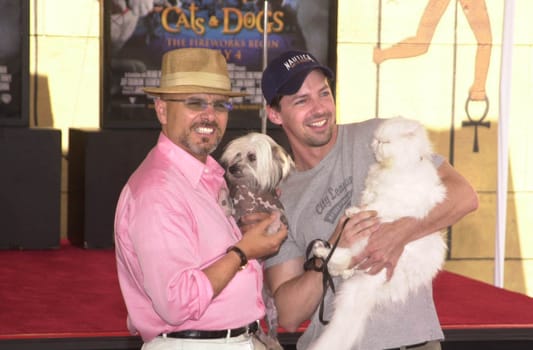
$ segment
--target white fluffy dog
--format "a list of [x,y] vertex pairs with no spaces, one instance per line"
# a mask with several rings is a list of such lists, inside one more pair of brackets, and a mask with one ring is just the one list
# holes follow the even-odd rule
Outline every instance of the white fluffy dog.
[[[335,308],[333,316],[320,337],[311,345],[310,350],[334,349],[352,349],[357,345],[365,329],[366,321],[375,306],[393,302],[403,302],[408,298],[410,293],[425,285],[429,285],[443,264],[446,247],[441,232],[435,232],[408,244],[398,262],[391,280],[386,283],[386,270],[376,275],[370,275],[360,270],[348,268],[351,258],[361,252],[367,243],[365,239],[349,248],[336,248],[328,264],[328,269],[332,275],[341,275],[344,279],[335,297]],[[389,222],[404,217],[424,218],[433,207],[445,198],[445,189],[431,160],[432,148],[425,130],[421,124],[413,120],[397,117],[383,122],[376,130],[372,146],[377,162],[370,167],[360,205],[361,208],[377,211],[382,222]],[[326,258],[330,250],[322,245],[316,245],[313,250],[315,256]],[[357,207],[347,208],[346,214],[350,216],[357,212]]]
[[[277,232],[282,222],[287,225],[283,207],[278,197],[277,187],[281,181],[287,177],[294,164],[289,154],[269,136],[261,133],[250,133],[233,140],[226,146],[220,160],[222,165],[226,170],[226,177],[233,206],[233,214],[237,222],[246,214],[257,212],[274,212],[279,214],[278,219],[273,222],[267,230],[271,233]],[[283,350],[277,339],[277,313],[274,302],[270,292],[264,287],[263,296],[266,307],[266,319],[268,327],[267,334],[259,332],[259,338],[266,345],[269,350]]]

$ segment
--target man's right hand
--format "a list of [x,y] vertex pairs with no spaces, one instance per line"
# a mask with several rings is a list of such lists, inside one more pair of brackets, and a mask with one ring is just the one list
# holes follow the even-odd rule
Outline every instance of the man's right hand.
[[286,225],[282,224],[277,232],[273,233],[268,233],[268,228],[277,218],[276,214],[260,213],[256,213],[252,214],[249,214],[242,218],[241,229],[244,237],[236,244],[246,255],[250,259],[256,259],[269,256],[276,253],[279,249],[281,244],[287,236],[288,232]]

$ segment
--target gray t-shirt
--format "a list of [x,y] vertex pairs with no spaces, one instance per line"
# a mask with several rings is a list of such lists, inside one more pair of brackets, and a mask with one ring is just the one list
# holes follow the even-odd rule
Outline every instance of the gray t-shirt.
[[[340,217],[346,208],[359,203],[364,184],[370,165],[376,161],[370,146],[374,131],[382,119],[371,119],[364,122],[340,126],[336,144],[330,153],[316,166],[312,169],[300,172],[293,172],[281,186],[281,199],[287,215],[290,229],[289,236],[282,246],[278,254],[265,261],[265,268],[299,257],[305,256],[307,245],[316,238],[327,240],[333,232]],[[366,350],[383,349],[419,343],[426,341],[443,339],[443,335],[437,316],[432,296],[432,288],[421,289],[404,303],[392,303],[375,309],[368,323],[360,348]],[[309,325],[297,344],[297,349],[306,349],[313,339],[319,336],[324,326],[319,322],[317,310],[314,314]],[[330,289],[326,295],[324,318],[329,321],[333,312],[333,294]],[[437,156],[434,161],[436,166],[440,165],[442,158]],[[341,282],[340,278],[335,278],[335,285]]]

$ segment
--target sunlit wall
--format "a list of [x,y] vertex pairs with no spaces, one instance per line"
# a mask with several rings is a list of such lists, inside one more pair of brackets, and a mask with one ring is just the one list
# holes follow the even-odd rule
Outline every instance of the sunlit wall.
[[[480,197],[480,208],[451,229],[450,255],[446,268],[492,284],[496,217],[497,162],[499,115],[499,93],[503,0],[486,0],[486,9],[462,9],[460,1],[435,1],[444,8],[433,7],[432,0],[338,0],[337,69],[337,98],[339,122],[344,123],[370,118],[403,115],[421,120],[429,129],[437,151],[447,157],[474,185]],[[62,129],[65,164],[68,158],[68,128],[95,128],[99,127],[100,31],[100,0],[57,0],[31,1],[30,37],[31,67],[31,123],[40,127],[53,127]],[[533,147],[531,122],[533,25],[529,17],[533,10],[533,1],[517,0],[515,12],[512,81],[512,97],[509,122],[509,181],[505,275],[505,287],[533,295]],[[401,45],[399,50],[386,50],[413,36],[424,49],[416,55]],[[490,44],[488,66],[486,51],[479,64],[477,46],[488,43],[486,19],[490,22]],[[62,236],[66,236],[66,186],[68,173],[63,171],[63,197]],[[486,98],[472,99],[469,91],[475,82],[484,89]],[[474,152],[476,129],[478,150]],[[376,47],[383,50],[374,57]]]
[[[445,268],[491,283],[493,279],[497,204],[498,132],[501,123],[499,97],[504,1],[498,0],[474,1],[433,1],[409,0],[389,1],[339,0],[338,45],[338,71],[337,94],[339,122],[346,123],[378,116],[383,117],[402,115],[423,121],[430,131],[436,150],[448,158],[453,165],[470,180],[478,192],[480,200],[480,209],[454,226],[451,232],[450,258]],[[531,104],[533,93],[532,57],[533,27],[528,14],[533,13],[533,1],[516,1],[514,23],[514,37],[510,115],[508,120],[509,158],[505,275],[505,287],[533,295],[533,219],[530,213],[533,207],[533,143],[531,139]],[[463,8],[462,2],[471,6]]]

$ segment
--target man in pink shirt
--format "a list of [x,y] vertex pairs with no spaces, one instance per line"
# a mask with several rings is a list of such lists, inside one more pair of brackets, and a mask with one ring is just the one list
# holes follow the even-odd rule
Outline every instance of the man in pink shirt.
[[263,283],[262,268],[256,259],[276,253],[288,230],[284,225],[277,233],[270,235],[265,231],[275,217],[270,217],[257,224],[243,236],[239,228],[222,203],[227,197],[227,189],[221,166],[209,155],[218,145],[225,131],[231,106],[229,98],[244,94],[232,91],[225,60],[220,51],[194,48],[169,51],[163,56],[160,87],[146,88],[146,92],[154,96],[155,109],[162,130],[157,143],[128,181],[123,189],[117,206],[115,222],[115,238],[118,275],[121,289],[128,312],[128,328],[134,334],[139,334],[144,342],[143,349],[262,349],[253,336],[258,320],[264,316],[264,306],[261,293]]

